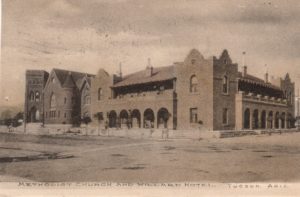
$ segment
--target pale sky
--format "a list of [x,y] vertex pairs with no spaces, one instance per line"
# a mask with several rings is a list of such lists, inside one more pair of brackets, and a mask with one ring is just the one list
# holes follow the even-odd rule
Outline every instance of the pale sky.
[[12,105],[24,103],[25,69],[42,69],[49,71],[53,68],[60,68],[95,74],[99,68],[104,68],[110,73],[116,73],[119,67],[119,62],[122,62],[124,75],[145,68],[147,64],[147,59],[151,58],[152,66],[167,66],[178,61],[182,61],[192,48],[197,48],[205,57],[214,56],[219,56],[223,49],[227,49],[234,62],[242,66],[242,52],[246,50],[246,63],[248,67],[248,72],[262,78],[267,68],[271,76],[283,77],[288,71],[293,81],[300,84],[300,1],[296,0],[264,1],[246,0],[122,0],[2,0],[2,35],[0,84],[2,105]]

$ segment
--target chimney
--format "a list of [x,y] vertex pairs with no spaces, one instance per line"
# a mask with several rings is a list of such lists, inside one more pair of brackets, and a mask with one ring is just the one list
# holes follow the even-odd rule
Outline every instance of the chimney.
[[119,76],[122,80],[122,63],[120,61],[119,66]]
[[265,64],[266,73],[265,74],[265,83],[269,83],[269,79],[268,68],[267,64]]
[[269,83],[269,76],[267,71],[265,74],[265,83]]
[[151,60],[152,59],[148,58],[148,64],[146,68],[147,72],[147,76],[150,77],[153,75],[153,66],[151,64]]
[[242,75],[244,78],[247,74],[247,69],[245,57],[246,56],[246,52],[244,51],[242,52],[243,62],[243,70]]
[[247,74],[247,66],[243,66],[243,71],[242,75],[244,78]]

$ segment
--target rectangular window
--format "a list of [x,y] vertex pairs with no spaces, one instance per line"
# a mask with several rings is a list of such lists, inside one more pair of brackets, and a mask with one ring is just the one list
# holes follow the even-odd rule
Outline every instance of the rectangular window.
[[48,115],[46,111],[45,117],[47,118],[47,114]]
[[197,108],[190,108],[190,123],[197,123],[198,119],[197,114]]
[[60,116],[60,111],[58,111],[58,119]]
[[68,117],[67,116],[66,112],[65,114],[64,112],[64,118]]
[[228,124],[228,110],[229,109],[225,108],[223,110],[223,124]]
[[223,87],[223,92],[224,94],[228,94],[228,84],[229,86],[228,81],[228,77],[226,76],[224,76],[223,81],[223,85],[222,89]]

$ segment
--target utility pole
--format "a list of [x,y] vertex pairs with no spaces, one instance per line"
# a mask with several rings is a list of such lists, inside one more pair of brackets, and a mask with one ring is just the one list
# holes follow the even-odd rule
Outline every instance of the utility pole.
[[300,128],[300,124],[299,126],[300,122],[300,93],[299,95],[300,91],[299,93],[299,87],[298,90],[296,98],[296,103],[297,107],[296,112],[296,118],[295,116],[296,120],[296,127],[299,128]]
[[243,66],[246,66],[246,58],[245,55],[246,57],[246,52],[244,50],[242,53],[242,62]]
[[122,63],[120,61],[119,66],[119,74],[121,78],[122,76]]
[[42,90],[42,111],[43,111],[42,116],[43,120],[42,118],[42,126],[44,129],[45,123],[45,114],[44,99],[44,87]]
[[300,101],[299,103],[300,99],[299,88],[298,89],[297,102],[297,113],[296,117],[299,117],[300,116],[299,112],[300,114]]
[[23,119],[24,127],[24,133],[26,133],[26,129],[27,115],[27,111],[28,105],[27,107],[28,101],[28,94],[27,96],[28,88],[27,74],[26,72],[25,87],[25,96],[24,111],[23,115],[24,117],[23,116],[24,121]]

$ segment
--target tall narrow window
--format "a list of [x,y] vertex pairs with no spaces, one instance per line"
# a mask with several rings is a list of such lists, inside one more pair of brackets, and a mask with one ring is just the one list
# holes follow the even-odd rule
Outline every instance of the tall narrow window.
[[67,98],[65,96],[64,98],[64,104],[68,103],[67,102]]
[[98,100],[101,100],[103,96],[103,93],[102,88],[99,88],[98,91]]
[[86,104],[90,104],[91,103],[91,99],[90,95],[86,95],[84,99],[84,103]]
[[228,110],[229,109],[225,108],[223,110],[223,124],[228,124]]
[[34,101],[35,97],[34,93],[35,92],[31,91],[29,96],[29,100],[32,101]]
[[190,79],[190,92],[197,92],[198,90],[198,81],[195,75],[193,75]]
[[197,108],[190,108],[190,123],[197,123],[198,119],[197,114]]
[[223,93],[228,94],[228,78],[229,77],[225,76],[223,78]]
[[292,103],[292,92],[289,92],[289,102]]
[[35,101],[38,102],[40,101],[40,95],[39,91],[36,91],[35,94]]
[[55,109],[56,107],[56,98],[53,92],[50,98],[50,107],[51,109]]

